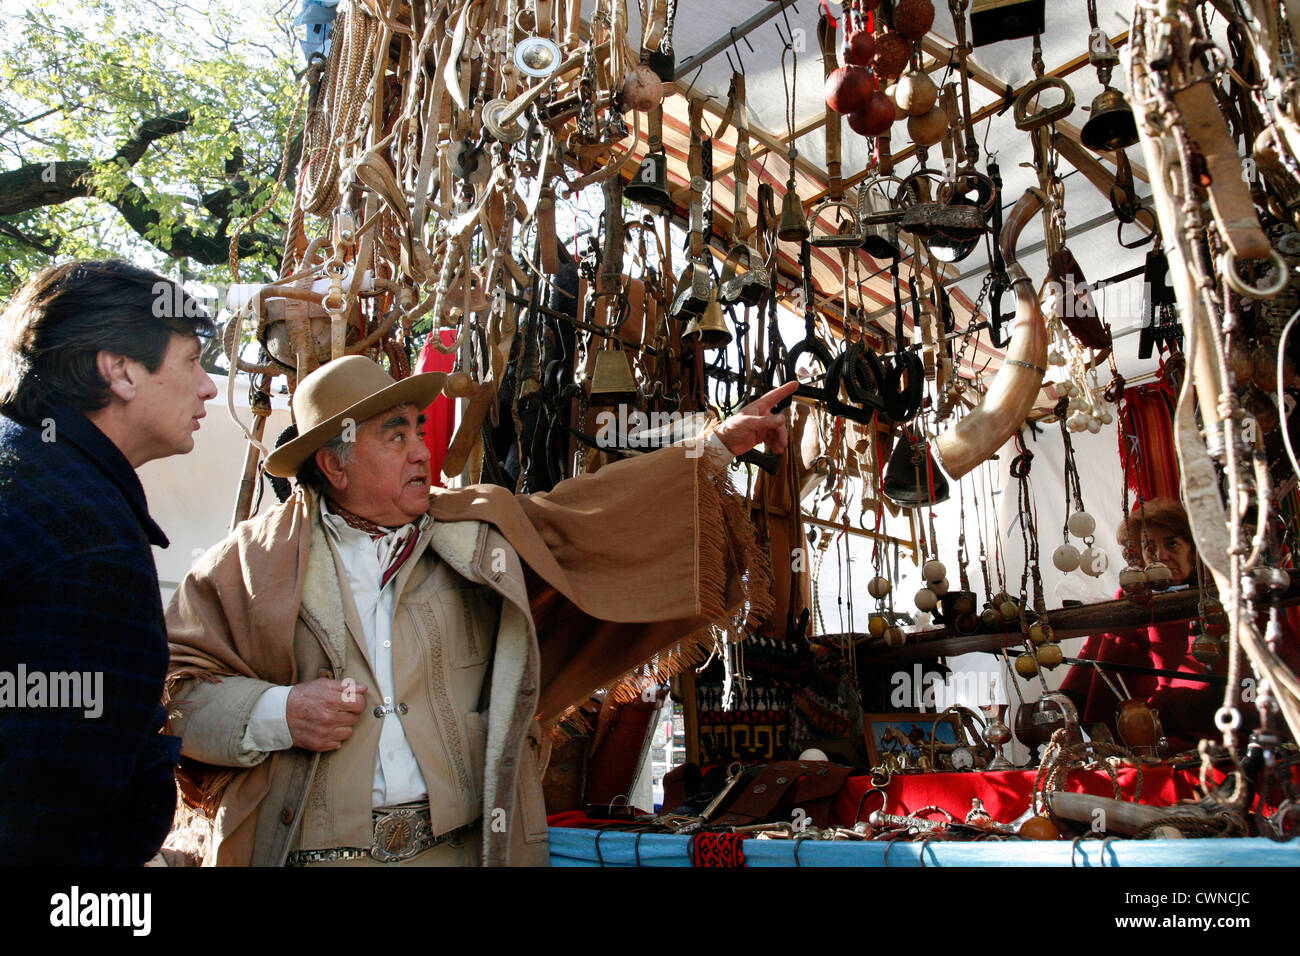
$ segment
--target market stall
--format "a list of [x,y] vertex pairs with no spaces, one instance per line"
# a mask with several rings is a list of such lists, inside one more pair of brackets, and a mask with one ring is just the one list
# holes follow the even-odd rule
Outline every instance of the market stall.
[[[397,378],[434,367],[450,373],[428,439],[448,485],[486,483],[531,495],[668,443],[796,378],[788,452],[747,451],[731,470],[770,565],[774,611],[697,647],[664,646],[551,721],[552,862],[685,865],[703,842],[750,865],[1293,864],[1295,826],[1300,643],[1287,611],[1300,591],[1290,578],[1300,516],[1290,427],[1299,387],[1289,329],[1297,310],[1300,184],[1295,2],[1108,3],[1048,8],[1041,0],[860,0],[831,4],[518,0],[462,3],[309,3],[319,24],[296,118],[304,140],[280,279],[232,291],[226,349],[255,386],[236,520],[249,514],[259,467],[271,447],[269,389],[349,354],[377,358]],[[662,702],[680,705],[687,765],[669,773],[662,808],[625,806]],[[233,345],[248,327],[262,353],[252,362]]]

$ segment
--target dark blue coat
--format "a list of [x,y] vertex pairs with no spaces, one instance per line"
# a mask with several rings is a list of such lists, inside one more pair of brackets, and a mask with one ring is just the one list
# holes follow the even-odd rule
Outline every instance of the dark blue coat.
[[[169,831],[175,805],[173,767],[179,755],[179,739],[158,733],[166,716],[160,704],[169,651],[151,543],[166,547],[167,539],[149,516],[141,482],[120,450],[80,412],[60,407],[40,424],[26,424],[0,414],[0,864],[140,865],[153,855]],[[69,700],[48,694],[45,707],[17,706],[35,702],[36,673],[92,674],[86,689],[93,695],[93,674],[102,672],[101,714],[87,717],[88,707],[51,707]],[[14,687],[21,668],[27,675],[26,687]]]

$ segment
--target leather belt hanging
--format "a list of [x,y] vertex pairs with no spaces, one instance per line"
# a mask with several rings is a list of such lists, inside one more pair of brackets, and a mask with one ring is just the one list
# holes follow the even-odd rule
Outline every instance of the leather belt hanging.
[[[828,185],[828,195],[838,202],[843,195],[840,154],[841,140],[841,123],[839,114],[828,107],[825,127]],[[834,24],[824,12],[819,19],[818,34],[822,52],[825,77],[828,79],[837,67],[836,54],[836,30]]]
[[[826,199],[810,210],[807,221],[813,245],[820,247],[847,248],[858,248],[865,237],[856,210],[844,201],[841,156],[841,115],[827,104],[825,124],[826,166],[828,177],[828,190]],[[837,67],[836,50],[836,30],[834,22],[823,13],[819,20],[818,33],[822,52],[825,75],[828,79]],[[839,227],[830,234],[816,236],[817,221],[824,211],[838,213]]]
[[747,241],[752,230],[749,220],[748,200],[749,164],[751,157],[748,128],[745,77],[743,73],[735,73],[733,77],[733,92],[735,104],[734,122],[737,132],[736,157],[733,169],[734,184],[733,197],[733,222],[732,237],[735,242]]
[[534,26],[535,35],[550,39],[553,31],[553,19],[552,0],[533,0]]
[[[759,253],[745,241],[751,233],[747,208],[749,147],[747,129],[744,73],[738,72],[733,73],[726,111],[713,138],[721,137],[728,124],[734,121],[737,131],[736,161],[733,165],[734,184],[732,225],[730,236],[731,244],[719,284],[718,297],[722,302],[732,305],[743,303],[748,306],[757,305],[766,293],[771,280]],[[745,259],[745,272],[738,273],[733,263],[741,257]]]
[[[1001,301],[1004,293],[1010,289],[1010,282],[1001,251],[1000,240],[1002,226],[1001,201],[994,203],[992,211],[991,225],[992,233],[992,265],[989,292],[989,304],[988,317],[990,340],[993,347],[999,349],[1005,347],[1010,337],[1009,332],[1004,338],[1003,331],[1004,318],[1001,312]],[[998,165],[990,160],[988,167],[988,174],[1000,197],[1002,190],[1002,182]]]
[[703,174],[703,145],[701,137],[703,109],[703,99],[691,100],[689,111],[691,134],[688,168],[690,179],[689,261],[679,280],[671,313],[681,320],[702,315],[708,306],[712,293],[712,280],[705,257],[704,210],[704,196],[706,184]]

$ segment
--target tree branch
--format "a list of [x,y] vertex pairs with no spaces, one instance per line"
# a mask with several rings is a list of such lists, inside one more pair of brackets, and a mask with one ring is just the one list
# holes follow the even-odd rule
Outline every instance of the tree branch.
[[[169,248],[163,248],[157,238],[148,234],[159,226],[160,215],[141,188],[132,179],[114,196],[97,194],[92,174],[95,164],[87,159],[26,164],[10,171],[0,172],[0,217],[17,215],[34,209],[61,204],[75,198],[96,198],[115,206],[133,231],[172,256],[184,256],[206,265],[220,265],[227,261],[229,240],[226,233],[224,212],[236,197],[247,194],[251,187],[245,180],[236,180],[223,189],[204,198],[204,204],[222,223],[211,234],[189,227],[176,228],[171,234]],[[192,121],[191,113],[182,110],[148,120],[117,150],[112,159],[126,168],[133,167],[155,142],[185,130]],[[281,251],[279,239],[248,231],[239,237],[240,256],[267,255],[277,262]]]
[[120,147],[114,158],[123,161],[129,166],[134,166],[144,154],[152,143],[167,136],[181,132],[191,124],[193,117],[189,110],[182,110],[151,119],[141,124],[133,136]]
[[62,241],[55,237],[42,233],[39,238],[24,233],[11,224],[0,220],[0,234],[30,247],[46,255],[53,257],[58,254]]

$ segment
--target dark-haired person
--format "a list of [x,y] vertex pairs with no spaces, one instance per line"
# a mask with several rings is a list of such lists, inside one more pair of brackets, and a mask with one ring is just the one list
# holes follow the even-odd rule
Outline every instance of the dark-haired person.
[[[1132,697],[1144,701],[1157,710],[1168,742],[1166,756],[1195,748],[1201,737],[1219,738],[1212,719],[1223,698],[1222,688],[1197,680],[1111,670],[1106,674],[1116,686],[1126,686]],[[1172,586],[1198,587],[1198,559],[1186,511],[1179,501],[1158,496],[1145,502],[1120,523],[1116,537],[1129,564],[1146,567],[1157,561],[1169,568]],[[1091,637],[1079,657],[1102,664],[1119,663],[1204,675],[1207,669],[1191,655],[1192,635],[1186,620]],[[1080,719],[1085,725],[1105,723],[1118,743],[1122,742],[1116,728],[1117,697],[1091,665],[1075,665],[1067,675],[1060,689],[1080,707]],[[1253,719],[1253,712],[1243,708],[1243,717]]]
[[136,469],[149,460],[189,452],[215,386],[199,363],[200,337],[213,333],[212,320],[170,280],[122,261],[71,262],[45,268],[18,290],[0,316],[0,865],[139,865],[151,858],[167,835],[175,806],[174,771],[180,740],[159,733],[166,715],[160,704],[168,653],[159,586],[150,545],[167,546],[166,537],[150,516]]

